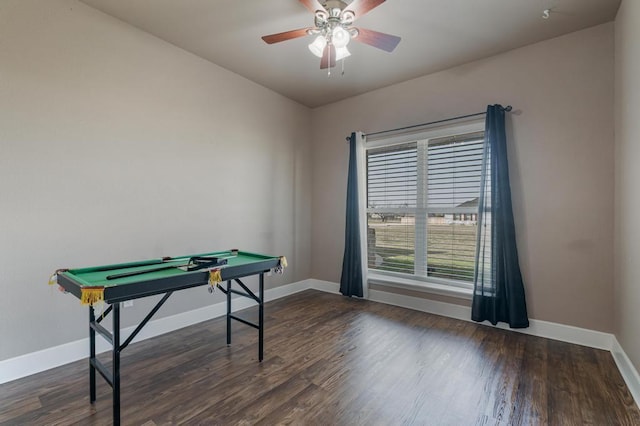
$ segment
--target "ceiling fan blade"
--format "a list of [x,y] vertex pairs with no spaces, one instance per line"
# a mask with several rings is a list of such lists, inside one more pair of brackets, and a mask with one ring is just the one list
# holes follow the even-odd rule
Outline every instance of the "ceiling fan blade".
[[298,29],[270,35],[264,36],[262,38],[266,43],[271,44],[289,40],[292,39],[302,37],[308,35],[307,30],[312,28],[301,28],[303,29]]
[[299,0],[305,7],[313,13],[314,13],[319,10],[321,11],[325,11],[325,9],[322,5],[318,0]]
[[371,30],[358,28],[358,35],[353,39],[356,41],[367,44],[380,49],[384,50],[388,52],[392,52],[402,39],[400,37],[379,32]]
[[355,16],[355,19],[357,19],[364,15],[376,7],[385,2],[385,0],[355,0],[345,8],[342,13],[349,11],[353,12]]
[[323,55],[321,61],[320,68],[322,69],[331,68],[335,66],[336,62],[336,53],[335,46],[331,44],[327,44],[323,52]]

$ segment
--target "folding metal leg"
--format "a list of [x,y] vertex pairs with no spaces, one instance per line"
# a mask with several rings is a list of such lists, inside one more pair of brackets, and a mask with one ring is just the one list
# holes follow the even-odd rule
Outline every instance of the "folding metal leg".
[[259,361],[262,362],[263,358],[263,350],[264,328],[264,273],[260,273],[259,278],[259,328],[258,326],[259,334]]
[[227,280],[227,289],[226,293],[227,301],[227,311],[226,320],[227,334],[226,341],[227,345],[231,345],[231,283],[232,285],[231,280]]
[[[228,279],[226,289],[221,289],[227,295],[227,344],[230,345],[231,341],[231,319],[235,320],[257,329],[259,332],[258,355],[260,363],[263,360],[264,346],[264,272],[259,274],[259,296],[255,295],[240,279],[236,278],[233,280],[245,291],[237,290],[232,288],[232,281]],[[259,318],[257,324],[232,314],[231,303],[231,294],[235,294],[252,299],[259,305]]]
[[120,349],[120,303],[116,301],[113,305],[113,362],[112,375],[113,397],[113,420],[114,426],[120,425]]
[[93,364],[91,360],[95,360],[96,351],[95,340],[95,329],[91,326],[95,320],[95,314],[93,306],[89,306],[89,315],[90,353],[89,364],[90,370],[89,374],[90,398],[90,402],[93,403],[96,401],[96,369]]

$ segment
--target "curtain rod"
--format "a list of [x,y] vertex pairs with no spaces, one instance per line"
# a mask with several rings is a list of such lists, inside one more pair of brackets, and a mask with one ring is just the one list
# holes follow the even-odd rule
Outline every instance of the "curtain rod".
[[[365,134],[365,136],[372,136],[387,133],[410,129],[414,128],[419,127],[451,121],[478,116],[486,114],[486,110],[485,112],[481,112],[440,120],[424,123],[403,127],[387,130],[371,133]],[[503,108],[504,111],[508,112],[512,111],[512,107],[513,106],[509,105]],[[347,137],[346,140],[349,141],[351,137]]]

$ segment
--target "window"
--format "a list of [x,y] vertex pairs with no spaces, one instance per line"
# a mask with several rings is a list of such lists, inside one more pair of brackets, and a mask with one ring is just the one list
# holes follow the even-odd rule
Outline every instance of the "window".
[[482,124],[475,124],[420,135],[412,140],[378,140],[367,144],[366,154],[367,236],[367,260],[369,270],[382,274],[426,281],[470,287],[474,276],[477,218],[483,148],[484,133]]

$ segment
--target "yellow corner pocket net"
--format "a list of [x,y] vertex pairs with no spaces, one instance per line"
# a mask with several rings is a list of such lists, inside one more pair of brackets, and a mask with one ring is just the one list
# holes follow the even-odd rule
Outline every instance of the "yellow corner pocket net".
[[217,269],[213,269],[209,271],[209,284],[211,287],[215,287],[218,283],[222,282],[221,271],[219,268]]
[[48,285],[53,285],[57,284],[57,280],[58,274],[64,272],[68,271],[68,269],[66,268],[61,268],[63,269],[58,269],[51,274],[48,281]]
[[86,286],[81,288],[81,296],[80,301],[82,305],[93,305],[96,303],[104,300],[104,287],[100,286],[92,287]]
[[288,265],[287,261],[285,256],[280,256],[279,259],[278,265],[273,269],[276,274],[282,274],[284,270]]

